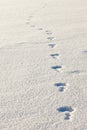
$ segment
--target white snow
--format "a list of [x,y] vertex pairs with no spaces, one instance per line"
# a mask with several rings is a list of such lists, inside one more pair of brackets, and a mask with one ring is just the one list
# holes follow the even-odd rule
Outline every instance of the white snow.
[[0,130],[87,130],[87,0],[0,0]]

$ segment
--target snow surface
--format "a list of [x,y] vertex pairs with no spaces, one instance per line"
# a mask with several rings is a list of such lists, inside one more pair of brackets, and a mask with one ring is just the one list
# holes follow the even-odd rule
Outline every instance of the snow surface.
[[0,0],[0,130],[87,130],[87,0]]

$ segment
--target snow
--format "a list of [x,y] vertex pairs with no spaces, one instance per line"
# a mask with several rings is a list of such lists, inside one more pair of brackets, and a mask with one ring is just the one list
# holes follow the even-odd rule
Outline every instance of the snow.
[[38,1],[32,0],[0,0],[0,130],[66,130],[87,130],[87,1],[75,0],[36,0]]

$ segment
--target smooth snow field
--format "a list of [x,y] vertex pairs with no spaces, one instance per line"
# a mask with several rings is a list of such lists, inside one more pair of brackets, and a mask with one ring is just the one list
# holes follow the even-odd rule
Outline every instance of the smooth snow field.
[[0,0],[0,130],[87,130],[87,0]]

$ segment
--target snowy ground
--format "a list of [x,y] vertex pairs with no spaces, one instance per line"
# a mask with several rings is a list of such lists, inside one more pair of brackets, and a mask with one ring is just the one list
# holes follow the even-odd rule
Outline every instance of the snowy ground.
[[0,0],[0,130],[87,130],[87,0],[81,1],[83,0]]

